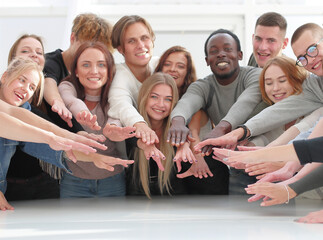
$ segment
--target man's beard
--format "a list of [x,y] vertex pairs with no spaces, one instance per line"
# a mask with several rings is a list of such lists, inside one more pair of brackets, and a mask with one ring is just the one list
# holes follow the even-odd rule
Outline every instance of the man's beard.
[[238,69],[237,67],[236,69],[234,69],[230,72],[229,73],[221,74],[214,73],[215,77],[219,80],[225,80],[231,78],[233,75],[234,77],[234,75]]

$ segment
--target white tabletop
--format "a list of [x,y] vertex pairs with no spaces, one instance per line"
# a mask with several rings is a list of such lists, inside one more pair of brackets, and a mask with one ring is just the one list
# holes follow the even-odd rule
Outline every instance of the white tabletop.
[[142,197],[110,198],[94,199],[65,199],[11,202],[16,210],[0,212],[0,239],[22,239],[27,240],[46,239],[142,239],[191,239],[200,240],[219,239],[223,240],[228,239],[257,239],[261,240],[272,239],[276,240],[313,239],[323,239],[323,224],[307,224],[297,223],[293,220],[310,212],[323,209],[323,201],[317,200],[298,200],[289,204],[269,207],[260,207],[258,202],[248,204],[246,196],[179,196],[175,197],[154,197],[152,201]]

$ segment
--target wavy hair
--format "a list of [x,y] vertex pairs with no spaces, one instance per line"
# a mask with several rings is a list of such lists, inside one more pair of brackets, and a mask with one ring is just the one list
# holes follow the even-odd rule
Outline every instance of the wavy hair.
[[164,52],[162,56],[160,57],[159,62],[155,70],[155,72],[162,72],[162,69],[169,55],[173,53],[183,53],[187,60],[187,72],[184,80],[184,84],[178,89],[180,97],[185,93],[189,85],[197,79],[195,66],[191,55],[189,51],[185,48],[181,46],[173,46]]

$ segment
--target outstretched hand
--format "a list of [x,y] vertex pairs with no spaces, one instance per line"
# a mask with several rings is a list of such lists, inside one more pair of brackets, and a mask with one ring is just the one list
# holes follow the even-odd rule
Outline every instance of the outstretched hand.
[[[75,150],[87,154],[96,152],[96,149],[93,148],[80,142],[76,142],[72,140],[61,137],[58,136],[52,133],[49,133],[49,138],[48,145],[53,149],[57,151],[61,150],[66,151],[69,158],[74,162],[76,162],[76,159],[74,155],[71,150]],[[91,141],[95,142],[92,140],[91,140]]]
[[190,131],[185,125],[185,121],[183,117],[174,117],[172,120],[170,129],[169,130],[167,137],[167,142],[172,144],[172,146],[174,146],[179,147],[179,146],[184,144],[187,140],[193,142],[191,141],[195,141],[195,139],[191,137]]
[[182,145],[178,147],[174,158],[173,159],[176,163],[178,171],[179,173],[181,170],[181,162],[190,162],[192,165],[192,163],[197,161],[194,155],[191,150],[188,142],[187,142]]
[[258,195],[258,199],[264,197],[262,203],[259,205],[264,206],[270,206],[284,203],[288,203],[288,201],[296,196],[296,195],[295,191],[288,186],[283,185],[285,184],[277,184],[265,182],[266,183],[258,183],[250,185],[245,189],[248,194],[254,194]]
[[307,215],[304,217],[298,218],[300,219],[295,220],[296,222],[305,223],[323,223],[323,210],[319,210],[321,211],[312,212]]
[[213,175],[203,157],[199,154],[194,156],[197,160],[198,161],[194,162],[193,163],[189,169],[185,172],[177,175],[178,178],[185,178],[191,176],[202,179],[202,178],[213,177]]
[[10,210],[14,210],[14,209],[7,201],[3,193],[0,190],[0,210],[3,211]]
[[114,171],[114,167],[113,166],[117,165],[121,165],[125,167],[128,167],[129,164],[133,164],[135,162],[132,160],[124,160],[119,158],[111,157],[112,156],[99,155],[101,156],[97,158],[93,158],[93,163],[99,168],[105,169],[109,171]]
[[144,122],[138,122],[134,124],[134,126],[136,129],[135,131],[136,137],[141,139],[143,143],[147,144],[148,145],[152,144],[159,143],[159,140],[157,134]]
[[97,121],[97,116],[92,114],[90,111],[82,110],[84,111],[79,112],[76,117],[77,122],[78,122],[82,125],[86,126],[93,130],[95,130],[97,131],[101,129]]
[[[229,133],[220,137],[207,139],[201,142],[194,146],[194,151],[197,153],[202,153],[202,155],[210,154],[212,152],[212,148],[215,147],[221,148],[225,148],[229,147],[229,149],[235,149],[235,148],[237,144],[237,136],[231,134],[232,132]],[[206,146],[208,150],[203,153],[203,148],[204,150]],[[211,146],[211,148],[209,151],[209,147]]]
[[115,125],[111,125],[108,123],[107,123],[103,130],[103,134],[112,141],[118,142],[123,141],[126,139],[136,136],[135,130],[137,129],[134,127],[120,127]]
[[72,120],[72,113],[68,110],[63,102],[59,100],[55,99],[53,102],[52,108],[51,109],[52,111],[57,113],[68,125],[69,127],[73,127]]
[[144,143],[143,143],[141,139],[138,139],[138,147],[144,151],[144,154],[148,162],[151,157],[156,163],[158,167],[161,171],[164,171],[164,167],[161,161],[163,160],[163,162],[166,158],[162,152],[155,146],[155,144],[148,145]]

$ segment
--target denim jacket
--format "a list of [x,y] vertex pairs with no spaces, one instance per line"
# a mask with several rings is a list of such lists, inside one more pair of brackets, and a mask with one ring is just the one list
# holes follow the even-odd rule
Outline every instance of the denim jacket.
[[[16,150],[16,147],[19,146],[21,150],[28,154],[40,159],[44,161],[55,165],[68,171],[69,171],[66,164],[65,159],[63,156],[63,151],[56,151],[50,148],[49,145],[41,143],[36,143],[17,141],[4,138],[0,138],[0,192],[1,190],[4,194],[6,190],[6,175],[9,167],[10,161]],[[30,110],[31,108],[28,102],[24,104],[23,103],[22,107]]]

